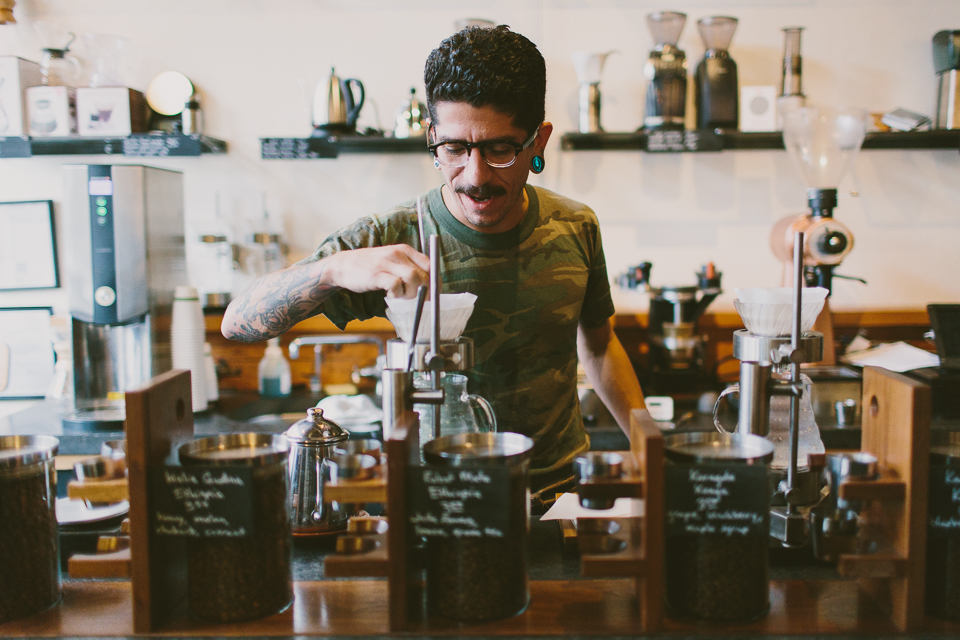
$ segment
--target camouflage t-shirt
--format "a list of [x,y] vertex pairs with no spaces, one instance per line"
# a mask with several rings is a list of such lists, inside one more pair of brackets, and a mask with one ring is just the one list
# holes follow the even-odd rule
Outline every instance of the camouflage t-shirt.
[[[577,388],[577,324],[596,328],[614,314],[598,223],[595,214],[585,206],[544,189],[527,185],[528,213],[515,229],[495,234],[477,232],[463,225],[446,209],[438,187],[423,197],[423,229],[425,236],[439,235],[442,290],[446,293],[470,292],[477,295],[476,306],[463,335],[475,341],[475,367],[468,373],[470,391],[489,399],[495,411],[499,431],[521,432],[536,441],[530,471],[534,475],[559,469],[590,446],[582,421]],[[320,259],[341,250],[403,243],[421,249],[415,202],[408,202],[382,215],[365,217],[326,239],[306,262]],[[338,292],[324,304],[322,312],[341,329],[351,320],[385,316],[384,292]]]

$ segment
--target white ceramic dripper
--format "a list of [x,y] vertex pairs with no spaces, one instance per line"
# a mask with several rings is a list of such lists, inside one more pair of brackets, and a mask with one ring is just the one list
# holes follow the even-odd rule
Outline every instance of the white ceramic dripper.
[[603,131],[600,121],[600,97],[599,84],[603,66],[608,56],[617,52],[613,50],[603,53],[576,52],[572,55],[578,80],[580,84],[579,95],[579,132],[584,133],[597,133]]

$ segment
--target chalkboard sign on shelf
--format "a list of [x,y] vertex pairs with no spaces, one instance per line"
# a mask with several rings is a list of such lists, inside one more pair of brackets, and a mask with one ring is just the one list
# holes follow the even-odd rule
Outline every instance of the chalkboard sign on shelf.
[[328,138],[320,137],[310,138],[261,138],[261,159],[313,159],[334,158],[338,157],[338,146]]
[[505,536],[509,522],[509,512],[505,505],[509,504],[510,488],[510,469],[493,467],[477,468],[462,467],[452,468],[436,468],[427,466],[410,469],[408,496],[410,502],[409,519],[414,535],[421,537],[458,538],[501,538]]
[[252,467],[198,466],[166,466],[149,470],[153,510],[150,515],[153,532],[159,535],[194,538],[236,538],[249,536],[253,526],[252,485]]
[[766,467],[739,465],[666,465],[666,487],[665,510],[667,536],[698,535],[731,537],[738,536],[768,536],[769,500]]
[[701,151],[721,151],[723,147],[721,137],[713,131],[705,130],[687,130],[683,131],[657,130],[648,133],[646,150],[650,152],[678,152]]
[[23,137],[0,137],[0,158],[15,158],[30,157],[32,154],[30,142],[29,138]]

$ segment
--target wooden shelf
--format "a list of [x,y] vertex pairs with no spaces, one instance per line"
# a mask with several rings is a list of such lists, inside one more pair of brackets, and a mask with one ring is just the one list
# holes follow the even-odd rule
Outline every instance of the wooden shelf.
[[[649,133],[638,131],[589,134],[575,133],[562,134],[561,145],[564,151],[622,151],[677,152],[740,150],[785,150],[781,132],[745,132],[733,131],[718,133],[711,131],[658,131]],[[868,150],[888,149],[921,150],[960,150],[960,130],[932,130],[911,132],[870,132],[866,136],[861,149]]]
[[0,137],[0,158],[20,158],[44,155],[120,155],[128,157],[192,157],[213,153],[225,153],[227,149],[226,142],[199,134],[152,134],[146,133],[120,137],[101,138],[85,137],[50,138]]
[[261,159],[333,159],[343,154],[388,153],[427,153],[425,137],[403,138],[391,138],[373,135],[368,136],[355,135],[301,138],[261,138]]

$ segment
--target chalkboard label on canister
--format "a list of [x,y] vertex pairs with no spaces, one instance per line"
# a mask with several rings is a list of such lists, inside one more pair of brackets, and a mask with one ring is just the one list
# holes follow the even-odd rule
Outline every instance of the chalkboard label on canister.
[[960,432],[942,432],[934,431],[931,435],[931,448],[928,493],[927,559],[926,563],[925,608],[928,615],[933,617],[960,621]]
[[666,467],[666,536],[691,534],[727,537],[757,535],[768,536],[769,524],[767,474],[765,467],[737,465],[673,465]]
[[414,535],[421,537],[456,538],[502,538],[509,523],[509,513],[503,507],[508,501],[511,489],[510,468],[444,468],[422,467],[411,469],[409,486],[410,510],[409,520]]
[[149,470],[152,501],[151,525],[153,532],[159,535],[195,538],[240,538],[249,536],[253,525],[252,467],[194,466],[188,467],[166,466]]

